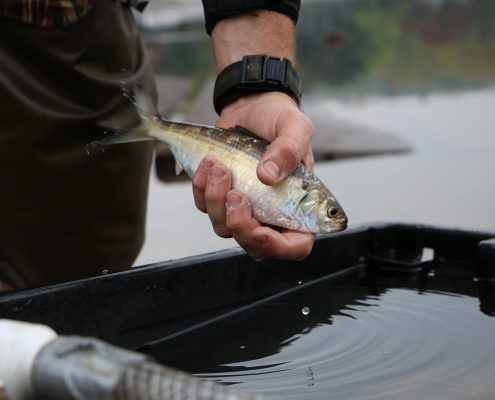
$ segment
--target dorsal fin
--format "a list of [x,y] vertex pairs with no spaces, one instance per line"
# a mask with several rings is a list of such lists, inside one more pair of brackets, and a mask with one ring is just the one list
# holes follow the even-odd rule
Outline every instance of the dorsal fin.
[[251,131],[239,125],[237,125],[228,129],[231,130],[232,130],[245,135],[248,136],[258,139],[260,139],[260,137]]

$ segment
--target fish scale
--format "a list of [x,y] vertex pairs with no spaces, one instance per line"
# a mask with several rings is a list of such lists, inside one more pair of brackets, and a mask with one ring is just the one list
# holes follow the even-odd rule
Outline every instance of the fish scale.
[[256,219],[263,222],[268,221],[275,225],[293,229],[300,229],[300,224],[280,211],[288,207],[287,199],[302,198],[305,192],[302,188],[302,183],[304,176],[308,176],[302,167],[297,168],[288,180],[274,188],[263,184],[256,176],[256,167],[268,144],[266,141],[245,134],[234,129],[224,129],[201,127],[187,129],[187,125],[175,123],[164,120],[157,121],[157,126],[161,127],[152,133],[167,144],[179,163],[191,179],[203,158],[208,154],[213,155],[221,162],[230,167],[232,179],[232,187],[247,194],[253,209],[253,214]]
[[137,109],[141,119],[141,125],[130,132],[105,139],[104,144],[110,144],[146,140],[158,140],[167,144],[173,154],[178,165],[176,169],[178,173],[184,168],[188,176],[192,179],[202,159],[207,155],[212,155],[229,168],[232,176],[232,187],[241,191],[247,195],[255,218],[260,222],[288,229],[318,233],[339,231],[345,229],[348,221],[345,213],[331,192],[314,174],[301,164],[282,182],[274,186],[265,185],[257,177],[257,166],[269,144],[270,143],[241,127],[235,127],[227,129],[167,121],[158,116],[150,99],[138,90],[135,92]]

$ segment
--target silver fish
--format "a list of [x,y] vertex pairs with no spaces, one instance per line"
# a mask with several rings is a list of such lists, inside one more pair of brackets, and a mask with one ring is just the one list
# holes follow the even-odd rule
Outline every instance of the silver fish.
[[303,232],[324,233],[340,231],[347,227],[347,218],[344,211],[328,188],[309,170],[301,164],[283,181],[275,186],[264,185],[257,177],[256,168],[269,143],[243,128],[235,127],[227,129],[168,121],[161,118],[157,113],[152,102],[142,91],[135,89],[135,102],[141,121],[141,125],[127,133],[114,135],[102,140],[103,145],[148,140],[159,140],[167,145],[175,157],[177,175],[184,169],[191,180],[203,157],[209,154],[213,155],[230,169],[232,177],[232,186],[247,195],[255,217],[259,222]]

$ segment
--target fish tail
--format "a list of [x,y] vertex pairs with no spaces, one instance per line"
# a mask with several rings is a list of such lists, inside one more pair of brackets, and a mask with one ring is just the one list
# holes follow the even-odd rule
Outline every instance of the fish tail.
[[153,126],[156,125],[156,118],[158,113],[154,104],[150,97],[147,95],[139,85],[134,85],[134,101],[141,123],[136,127],[124,133],[118,133],[104,138],[100,143],[103,145],[110,145],[114,144],[135,142],[155,140],[155,138],[149,134],[152,130]]

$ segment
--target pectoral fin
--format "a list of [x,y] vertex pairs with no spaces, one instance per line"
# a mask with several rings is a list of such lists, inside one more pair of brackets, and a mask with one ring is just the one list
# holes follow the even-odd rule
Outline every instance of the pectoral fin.
[[184,168],[180,162],[176,160],[175,161],[175,171],[176,175],[179,175],[184,169]]
[[300,201],[298,207],[303,216],[308,216],[318,203],[320,195],[320,193],[316,190],[312,190],[303,197]]

